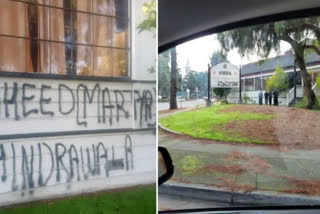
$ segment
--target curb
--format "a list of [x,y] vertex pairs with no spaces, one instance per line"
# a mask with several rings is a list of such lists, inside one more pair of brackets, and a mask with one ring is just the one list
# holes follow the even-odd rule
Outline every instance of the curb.
[[219,189],[210,187],[200,186],[185,184],[172,183],[170,184],[164,184],[159,187],[158,190],[159,193],[188,197],[196,199],[226,203],[237,205],[287,205],[320,205],[320,197],[310,197],[298,195],[281,194],[263,191],[256,191],[248,193],[238,192],[233,192],[226,190]]
[[159,123],[158,122],[158,127],[167,132],[179,135],[183,135],[183,134],[176,132],[163,126]]

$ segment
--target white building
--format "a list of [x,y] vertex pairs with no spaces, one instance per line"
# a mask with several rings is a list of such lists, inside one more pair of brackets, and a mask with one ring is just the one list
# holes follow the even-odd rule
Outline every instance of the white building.
[[141,8],[145,0],[109,0],[105,1],[95,0],[76,1],[68,0],[39,0],[32,1],[0,0],[0,7],[0,177],[0,205],[5,205],[108,189],[120,188],[156,182],[155,160],[156,156],[156,75],[148,70],[155,65],[156,53],[156,42],[152,32],[139,32],[136,27],[146,18]]
[[[245,96],[249,97],[253,103],[259,103],[258,98],[259,90],[262,89],[263,93],[266,89],[266,82],[267,78],[271,77],[275,72],[275,68],[278,66],[284,70],[288,74],[289,80],[289,87],[286,92],[282,92],[279,96],[279,105],[288,105],[292,101],[293,97],[293,89],[294,59],[292,51],[288,51],[283,55],[267,59],[262,63],[256,62],[248,64],[242,66],[241,71],[241,84],[242,98]],[[312,83],[314,86],[314,90],[316,90],[315,83],[317,77],[320,71],[320,57],[315,53],[307,55],[306,59],[307,69],[311,73],[312,79]],[[303,95],[302,79],[298,65],[296,71],[297,97],[302,99]],[[234,103],[239,102],[239,90],[234,90],[228,97],[229,102],[233,102]]]

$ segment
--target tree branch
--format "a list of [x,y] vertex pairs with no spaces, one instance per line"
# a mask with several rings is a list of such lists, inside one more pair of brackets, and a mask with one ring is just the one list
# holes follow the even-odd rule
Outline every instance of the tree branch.
[[305,45],[304,47],[307,49],[311,49],[314,50],[320,57],[320,50],[314,45]]
[[320,39],[320,28],[317,27],[317,26],[310,24],[304,23],[306,24],[302,24],[301,27],[303,29],[308,29],[313,31],[318,39],[319,41]]

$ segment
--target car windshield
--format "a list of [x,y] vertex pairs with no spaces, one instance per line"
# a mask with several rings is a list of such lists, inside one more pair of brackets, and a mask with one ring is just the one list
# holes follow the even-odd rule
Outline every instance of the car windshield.
[[236,29],[207,36],[190,41],[159,54],[158,77],[159,145],[167,148],[173,160],[175,168],[173,177],[159,188],[159,210],[168,210],[216,207],[269,205],[301,205],[320,204],[320,104],[320,17],[309,17],[275,22]]

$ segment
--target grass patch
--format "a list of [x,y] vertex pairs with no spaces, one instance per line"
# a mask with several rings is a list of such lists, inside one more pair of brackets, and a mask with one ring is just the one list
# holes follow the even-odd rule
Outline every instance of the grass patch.
[[195,137],[216,140],[233,142],[254,143],[270,143],[259,140],[254,139],[250,139],[245,136],[240,136],[236,133],[231,133],[226,131],[218,126],[229,123],[234,121],[249,120],[268,120],[274,117],[270,115],[259,114],[253,113],[244,113],[235,111],[231,112],[222,112],[220,111],[231,107],[235,105],[214,105],[209,108],[205,108],[197,110],[175,114],[170,116],[159,119],[159,123],[169,129],[188,135]]
[[[297,104],[293,105],[295,106],[293,107],[300,108],[306,109],[307,107],[308,101],[307,103],[307,98],[305,97],[303,97],[303,99],[295,103]],[[320,102],[320,97],[315,98],[317,99],[317,101],[315,105],[312,110],[318,112],[320,111],[320,107],[319,100]]]
[[149,186],[147,187],[138,187],[134,189],[118,191],[114,192],[91,194],[90,195],[78,196],[62,199],[52,201],[35,203],[7,208],[0,209],[0,214],[54,214],[58,213],[73,214],[79,213],[84,214],[108,214],[131,213],[143,214],[156,213],[156,186]]

